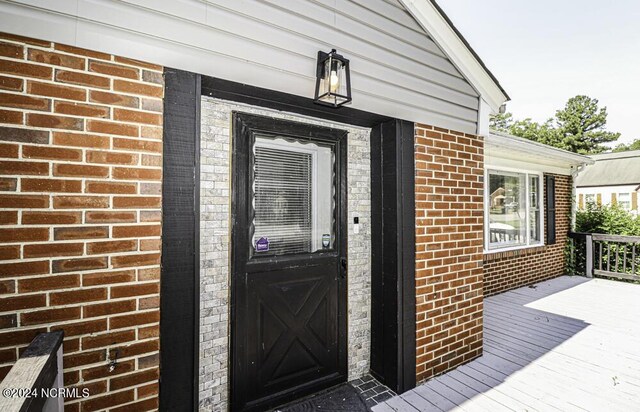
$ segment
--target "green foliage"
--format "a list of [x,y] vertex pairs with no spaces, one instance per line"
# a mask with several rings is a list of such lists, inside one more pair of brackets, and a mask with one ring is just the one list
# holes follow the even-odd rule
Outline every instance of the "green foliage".
[[608,148],[602,144],[615,141],[619,138],[620,134],[611,132],[605,130],[607,115],[606,107],[599,108],[597,100],[581,94],[568,100],[564,108],[556,111],[555,117],[541,124],[530,119],[514,120],[511,113],[496,114],[490,118],[490,127],[494,130],[500,131],[577,153],[584,154],[600,153]]
[[570,276],[585,274],[585,263],[586,259],[584,246],[573,239],[568,238],[563,251],[565,264],[564,267],[564,274]]
[[621,152],[635,150],[640,150],[640,139],[636,139],[631,143],[627,145],[627,144],[622,143],[616,146],[613,150],[613,152]]
[[[575,232],[620,235],[640,236],[640,218],[617,206],[598,205],[591,202],[587,204],[586,209],[577,211]],[[565,274],[584,275],[586,270],[586,254],[585,239],[578,238],[574,239],[570,238],[565,248]],[[626,254],[628,248],[612,242],[604,250],[601,255],[594,255],[594,265],[605,267],[611,266],[614,271],[622,272],[619,266],[619,253],[621,251],[622,261],[631,257]],[[631,272],[631,265],[627,264],[627,273]],[[622,262],[622,269],[626,266]]]
[[499,131],[508,132],[510,128],[513,123],[513,114],[506,112],[508,113],[499,113],[490,116],[490,129]]
[[584,95],[579,95],[570,99],[565,106],[565,108],[557,111],[555,116],[558,131],[562,140],[562,144],[566,150],[582,154],[597,153],[601,152],[607,148],[601,144],[615,141],[620,137],[620,133],[609,132],[605,130],[607,115],[607,107],[598,108],[598,100]]
[[514,122],[511,128],[511,134],[522,137],[545,144],[556,147],[564,148],[559,135],[558,130],[554,128],[552,119],[548,119],[545,123],[539,124],[529,119]]
[[607,205],[599,205],[589,202],[584,210],[577,210],[576,217],[575,232],[622,235],[640,236],[640,216],[636,216],[616,205],[609,206]]

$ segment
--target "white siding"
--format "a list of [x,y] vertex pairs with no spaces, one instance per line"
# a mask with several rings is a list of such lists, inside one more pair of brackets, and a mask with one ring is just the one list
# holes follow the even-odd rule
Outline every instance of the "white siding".
[[130,57],[243,83],[304,96],[313,96],[316,51],[334,48],[351,60],[354,108],[471,133],[477,132],[479,96],[440,49],[396,0],[59,0],[17,0],[0,3],[0,21],[3,31],[35,37]]
[[622,185],[620,186],[606,186],[584,187],[580,187],[576,188],[576,193],[578,196],[583,195],[583,198],[586,198],[586,195],[591,194],[595,196],[600,195],[602,204],[607,205],[611,205],[612,201],[612,195],[615,194],[617,198],[621,193],[627,193],[631,194],[637,191],[640,196],[640,191],[638,191],[638,185]]

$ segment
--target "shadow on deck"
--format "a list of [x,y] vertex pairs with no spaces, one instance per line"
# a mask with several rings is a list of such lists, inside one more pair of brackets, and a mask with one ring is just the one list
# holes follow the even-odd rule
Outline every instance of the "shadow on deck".
[[485,300],[484,327],[484,355],[454,370],[430,380],[414,389],[373,408],[373,412],[402,411],[493,411],[602,410],[630,411],[637,410],[640,403],[640,324],[637,317],[640,310],[640,286],[599,279],[589,279],[577,277],[562,277],[490,297]]

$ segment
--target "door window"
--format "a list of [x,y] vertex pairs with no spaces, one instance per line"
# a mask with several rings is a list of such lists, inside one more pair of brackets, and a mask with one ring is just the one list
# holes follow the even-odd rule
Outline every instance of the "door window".
[[276,136],[257,135],[253,150],[253,197],[252,201],[253,215],[252,255],[280,255],[313,252],[332,249],[334,242],[334,197],[335,189],[334,154],[331,146]]

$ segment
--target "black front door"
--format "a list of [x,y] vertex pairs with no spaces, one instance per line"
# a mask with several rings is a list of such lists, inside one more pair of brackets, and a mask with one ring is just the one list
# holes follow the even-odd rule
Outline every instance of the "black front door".
[[233,116],[232,237],[232,291],[231,332],[232,340],[231,393],[233,410],[264,410],[346,380],[347,365],[346,354],[346,131],[235,112]]

